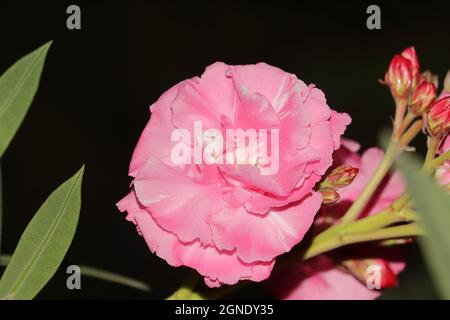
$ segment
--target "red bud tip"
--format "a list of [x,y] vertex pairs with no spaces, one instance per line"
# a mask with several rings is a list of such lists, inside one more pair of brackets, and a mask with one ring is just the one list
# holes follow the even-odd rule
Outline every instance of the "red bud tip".
[[385,82],[390,88],[392,94],[396,100],[404,99],[408,97],[411,91],[413,84],[413,70],[411,62],[407,59],[400,55],[395,55],[390,64],[389,68],[385,75]]
[[391,268],[386,260],[382,259],[374,259],[369,263],[373,265],[375,264],[379,266],[380,267],[381,275],[381,288],[383,289],[395,287],[398,285],[398,280],[396,275]]
[[417,83],[419,76],[419,69],[420,71],[419,61],[414,47],[409,47],[402,52],[401,55],[403,57],[410,61],[411,65],[411,71],[413,78],[413,82],[414,80],[416,84]]
[[[386,260],[382,259],[361,259],[357,260],[348,260],[341,262],[347,272],[351,274],[365,285],[367,285],[369,281],[374,281],[379,283],[372,283],[376,289],[384,289],[393,287],[397,286],[398,282],[396,274],[393,271]],[[378,274],[373,274],[376,272]]]

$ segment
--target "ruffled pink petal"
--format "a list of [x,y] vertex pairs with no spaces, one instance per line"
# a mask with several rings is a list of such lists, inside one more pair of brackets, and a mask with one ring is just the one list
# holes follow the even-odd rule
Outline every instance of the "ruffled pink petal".
[[283,197],[279,197],[271,194],[258,192],[252,192],[250,197],[245,201],[244,205],[247,211],[258,214],[265,214],[272,208],[277,207],[281,207],[300,200],[310,193],[310,192],[318,181],[320,181],[321,177],[313,173],[311,176],[305,178],[303,184],[299,187],[295,188],[292,193],[288,196]]
[[237,77],[239,82],[246,85],[250,92],[257,92],[263,95],[275,106],[277,105],[277,100],[286,92],[290,90],[293,84],[298,81],[295,75],[287,73],[279,68],[271,66],[265,63],[259,63],[252,65],[240,65],[232,67]]
[[333,163],[332,156],[332,151],[334,148],[334,144],[332,138],[332,134],[330,125],[328,121],[323,121],[316,124],[312,127],[310,140],[309,147],[315,150],[321,156],[320,160],[310,163],[307,168],[307,172],[314,172],[319,175],[323,175]]
[[167,263],[173,266],[178,266],[182,265],[182,261],[175,255],[175,248],[180,245],[180,243],[176,236],[160,228],[156,223],[149,213],[139,202],[133,190],[130,193],[117,203],[117,206],[121,212],[128,212],[127,220],[132,221],[138,228],[140,233],[144,238],[152,253],[156,253],[160,257],[167,261]]
[[344,148],[342,149],[346,149],[351,152],[355,153],[359,151],[360,147],[361,147],[359,143],[353,140],[346,138],[342,138],[341,140],[341,144]]
[[216,246],[222,250],[232,250],[236,249],[239,257],[245,262],[264,261],[270,261],[280,254],[290,251],[292,247],[300,241],[311,225],[314,217],[318,210],[322,202],[322,197],[317,193],[314,192],[300,201],[283,208],[273,209],[265,216],[248,213],[243,207],[224,210],[212,217],[211,221],[211,225],[213,232],[213,238]]
[[175,249],[175,255],[179,257],[183,262],[183,264],[196,270],[205,277],[205,283],[210,286],[214,287],[218,286],[218,283],[232,285],[241,280],[261,281],[269,277],[273,267],[274,261],[247,263],[242,262],[238,257],[234,251],[220,251],[215,248],[210,246],[206,247],[201,246],[198,242],[185,246],[177,246]]
[[116,205],[122,211],[127,211],[128,215],[137,226],[142,234],[151,251],[168,262],[171,266],[178,266],[183,265],[196,269],[199,273],[205,277],[205,283],[211,287],[215,287],[223,284],[227,284],[231,285],[236,283],[240,280],[248,279],[254,281],[261,281],[265,279],[270,275],[274,262],[259,262],[251,264],[245,264],[237,257],[236,253],[230,252],[220,252],[216,249],[212,247],[203,247],[197,241],[192,243],[183,243],[173,234],[162,229],[155,221],[150,213],[143,208],[132,191]]
[[351,119],[349,115],[345,113],[339,113],[333,110],[331,112],[330,124],[331,126],[332,136],[334,144],[334,149],[337,150],[340,146],[341,141],[341,137],[345,131],[347,126],[351,123]]
[[325,121],[329,120],[331,116],[331,110],[327,104],[324,93],[313,85],[309,85],[309,92],[307,97],[304,103],[306,108],[309,110],[310,116],[310,121],[312,125]]
[[192,137],[194,137],[194,128],[195,122],[201,123],[203,131],[209,129],[215,129],[220,128],[220,122],[222,114],[215,109],[205,97],[200,78],[194,78],[189,80],[184,81],[180,87],[176,96],[171,104],[172,116],[171,120],[174,127],[180,129],[184,129],[190,132]]
[[300,263],[295,267],[276,276],[270,281],[277,284],[274,289],[275,293],[279,298],[289,300],[371,300],[377,298],[382,292],[369,289],[351,275],[337,269],[330,258],[324,255],[321,255],[306,262]]
[[234,116],[232,120],[233,127],[244,130],[251,129],[253,130],[279,128],[280,126],[280,122],[278,116],[275,111],[270,102],[265,96],[258,92],[253,92],[240,83],[238,81],[233,73],[231,75],[235,89],[236,98],[234,105]]
[[203,126],[203,131],[212,128],[219,129],[222,117],[232,118],[235,110],[235,93],[233,81],[228,75],[229,66],[221,62],[217,62],[207,68],[201,77],[196,77],[192,79],[184,81],[178,93],[171,104],[172,116],[172,121],[175,127],[186,129],[192,132],[195,121],[201,121]]
[[[360,147],[359,143],[352,140],[343,138],[341,141],[341,146],[338,150],[333,153],[333,162],[334,166],[337,166],[345,164],[357,168],[361,168],[361,157],[358,153]],[[354,184],[355,181],[351,183]],[[358,171],[358,175],[360,174]]]
[[261,175],[260,168],[250,165],[241,165],[237,168],[231,165],[224,165],[220,166],[222,172],[230,179],[239,181],[241,183],[258,190],[261,192],[267,192],[276,196],[289,196],[300,180],[305,167],[310,162],[312,162],[320,157],[317,151],[311,148],[306,148],[296,155],[296,159],[287,164],[281,163],[279,170],[276,175]]
[[278,115],[280,119],[280,148],[281,152],[280,159],[287,162],[300,150],[304,148],[308,145],[311,133],[310,122],[310,117],[308,109],[303,105],[304,99],[302,95],[301,86],[300,84],[295,86],[293,90],[285,94],[286,96],[283,104],[281,110],[278,111]]
[[156,159],[150,158],[134,180],[134,187],[140,203],[150,210],[155,221],[163,228],[176,234],[181,241],[189,242],[194,240],[199,239],[201,243],[207,244],[211,243],[211,234],[208,222],[211,216],[220,210],[220,204],[221,194],[214,183],[198,183],[179,168],[173,168],[166,165]]
[[151,117],[140,137],[136,147],[133,153],[129,169],[129,175],[135,177],[140,169],[151,155],[166,162],[170,162],[170,155],[173,145],[170,141],[170,137],[174,128],[171,124],[171,113],[170,104],[178,93],[178,89],[181,84],[181,82],[168,90],[150,107],[151,113]]

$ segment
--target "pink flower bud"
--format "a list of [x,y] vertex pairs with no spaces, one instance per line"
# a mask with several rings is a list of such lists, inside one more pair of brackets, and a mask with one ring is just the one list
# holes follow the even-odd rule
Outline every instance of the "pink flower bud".
[[337,191],[333,188],[323,188],[319,189],[319,191],[321,193],[323,200],[323,204],[332,204],[337,202],[340,198],[340,196]]
[[443,93],[447,93],[450,94],[450,71],[448,71],[444,80],[444,84]]
[[422,82],[415,90],[412,96],[411,100],[410,109],[413,113],[418,114],[425,112],[430,105],[436,97],[436,88],[434,84],[426,81],[422,81]]
[[357,175],[360,169],[352,167],[348,165],[342,165],[335,168],[331,172],[319,186],[324,187],[341,188],[347,186],[352,183],[354,179]]
[[411,91],[413,83],[413,70],[411,62],[407,59],[400,55],[396,55],[391,61],[388,71],[386,72],[384,81],[390,88],[392,94],[396,100],[400,99],[404,99],[408,97]]
[[380,289],[384,289],[393,287],[397,286],[398,282],[396,275],[389,265],[387,261],[383,259],[355,259],[351,260],[348,260],[341,262],[346,271],[362,282],[366,286],[368,279],[371,275],[369,271],[371,266],[375,266],[378,267],[380,279]]
[[409,47],[402,52],[401,55],[403,57],[410,61],[411,65],[411,73],[413,77],[413,80],[416,84],[419,79],[419,72],[420,68],[418,58],[414,47]]
[[432,104],[428,113],[427,118],[427,123],[426,123],[429,134],[434,137],[443,137],[449,132],[450,126],[450,96],[447,96],[436,101]]

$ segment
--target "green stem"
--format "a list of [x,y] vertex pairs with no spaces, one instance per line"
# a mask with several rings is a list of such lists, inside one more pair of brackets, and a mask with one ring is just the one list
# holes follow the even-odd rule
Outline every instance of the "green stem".
[[[119,274],[112,272],[84,265],[80,265],[81,272],[82,276],[86,276],[100,280],[117,284],[148,292],[152,289],[145,283],[136,279]],[[0,266],[6,267],[11,259],[11,255],[5,255],[0,255]]]
[[165,300],[189,300],[195,298],[200,298],[200,296],[194,292],[194,290],[199,280],[199,278],[198,274],[194,271],[192,271],[178,290],[174,292],[171,296],[170,296]]
[[438,167],[448,160],[450,160],[450,150],[449,150],[432,160],[430,160],[429,164],[428,164],[431,169],[434,169]]
[[440,141],[441,140],[439,140],[435,138],[429,138],[431,139],[427,142],[427,146],[428,148],[425,160],[425,164],[429,164],[435,157]]
[[2,225],[3,219],[2,221],[3,215],[3,205],[2,182],[2,177],[1,162],[0,164],[0,254],[1,256],[2,248]]
[[337,224],[329,228],[315,237],[310,245],[313,246],[326,240],[333,237],[344,234],[364,232],[375,230],[396,223],[418,220],[418,215],[415,211],[408,209],[397,211],[391,206],[383,210],[370,216],[357,220],[348,224]]
[[406,190],[391,206],[394,210],[399,211],[402,209],[409,203],[410,199],[409,193]]
[[391,141],[386,151],[385,156],[372,177],[356,201],[352,205],[346,213],[342,218],[340,223],[346,224],[353,221],[357,219],[359,215],[366,205],[372,196],[387,173],[390,169],[395,158],[397,154],[397,145],[393,138]]
[[401,134],[400,130],[402,126],[403,121],[406,108],[407,104],[405,100],[403,99],[402,99],[398,101],[397,100],[396,105],[394,123],[394,136],[399,138]]
[[410,143],[417,135],[422,130],[423,126],[423,122],[422,120],[418,120],[412,124],[409,128],[401,137],[399,141],[399,143],[402,148],[407,148]]
[[345,234],[357,233],[371,231],[382,228],[397,223],[405,222],[414,221],[418,220],[418,215],[415,211],[408,209],[403,210],[399,212],[393,212],[391,208],[386,209],[380,212],[380,213],[369,216],[363,219],[358,220],[351,224],[344,230]]
[[414,120],[417,116],[413,113],[409,111],[408,112],[402,123],[399,128],[398,136],[399,136],[404,133],[404,132],[408,127]]
[[370,241],[416,236],[419,235],[423,235],[423,229],[416,223],[412,223],[403,225],[374,230],[366,232],[350,233],[336,236],[325,240],[315,245],[310,246],[303,256],[304,260],[314,257],[318,255],[335,249],[344,246],[351,244]]
[[80,265],[81,273],[82,275],[101,280],[122,285],[133,288],[139,290],[148,292],[152,291],[149,285],[139,280],[134,279],[130,277],[97,268],[84,265]]

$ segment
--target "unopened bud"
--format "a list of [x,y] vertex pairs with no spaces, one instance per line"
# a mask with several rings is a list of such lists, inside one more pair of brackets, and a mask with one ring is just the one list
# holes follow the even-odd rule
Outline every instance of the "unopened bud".
[[438,84],[439,84],[437,75],[428,70],[427,70],[421,74],[419,81],[419,85],[424,82],[430,82],[434,84],[435,88],[438,88]]
[[401,56],[407,59],[411,64],[411,73],[413,77],[413,83],[417,83],[419,76],[420,67],[419,65],[419,61],[414,47],[410,47],[406,49],[401,53]]
[[380,282],[379,285],[379,289],[384,289],[394,287],[398,284],[398,281],[396,275],[391,268],[386,260],[382,259],[356,259],[352,260],[348,260],[341,262],[346,271],[348,272],[361,282],[366,285],[371,275],[368,271],[371,267],[376,266],[379,271],[379,277]]
[[318,190],[321,194],[323,199],[323,204],[332,204],[337,202],[340,198],[340,196],[337,191],[333,188],[321,188]]
[[436,97],[436,88],[433,83],[424,81],[416,88],[412,96],[411,100],[410,109],[413,113],[417,115],[423,112],[425,112],[430,105]]
[[407,59],[400,55],[396,55],[392,60],[389,67],[388,71],[386,72],[384,81],[390,88],[391,92],[393,96],[396,100],[401,100],[407,98],[410,94],[413,83],[413,79],[412,68],[411,62]]
[[443,138],[449,131],[450,129],[450,96],[438,100],[434,102],[431,106],[429,111],[427,115],[427,124],[426,122],[428,133],[433,137]]
[[353,182],[359,171],[359,169],[348,165],[342,165],[337,167],[331,171],[331,173],[327,175],[325,179],[319,186],[327,188],[329,187],[336,188],[341,188],[347,186]]

